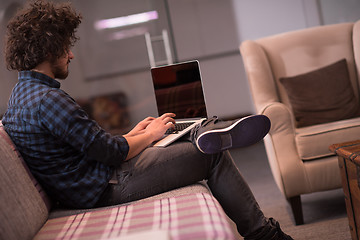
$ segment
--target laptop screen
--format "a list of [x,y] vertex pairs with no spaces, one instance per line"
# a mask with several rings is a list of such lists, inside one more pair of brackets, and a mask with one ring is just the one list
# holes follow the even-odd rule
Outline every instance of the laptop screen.
[[175,113],[177,119],[207,117],[207,114],[204,95],[202,85],[200,70],[198,61],[192,61],[152,68],[151,71],[154,87],[155,94],[159,116],[165,113],[170,112]]

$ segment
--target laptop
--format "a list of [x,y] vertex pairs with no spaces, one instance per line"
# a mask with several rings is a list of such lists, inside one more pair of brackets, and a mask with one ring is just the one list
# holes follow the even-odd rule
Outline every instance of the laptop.
[[175,131],[169,131],[158,141],[153,145],[157,147],[165,147],[182,137],[198,124],[207,118],[207,113],[203,88],[199,64],[197,60],[150,68],[151,72],[155,95],[158,113],[159,116],[165,113],[175,113],[176,129]]

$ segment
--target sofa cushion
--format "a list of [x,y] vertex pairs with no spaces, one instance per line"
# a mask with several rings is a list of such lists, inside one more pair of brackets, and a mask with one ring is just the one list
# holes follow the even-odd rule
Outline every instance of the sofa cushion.
[[123,206],[115,206],[111,208],[77,214],[72,216],[50,219],[34,238],[36,239],[119,239],[133,233],[145,231],[160,230],[169,231],[171,239],[236,239],[228,222],[227,218],[220,205],[214,197],[207,193],[197,193],[155,200],[151,200]]
[[[41,189],[34,179],[29,174],[20,155],[9,137],[3,127],[0,126],[0,187],[1,191],[0,196],[0,219],[4,220],[0,223],[0,239],[31,239],[43,225],[47,219],[48,215],[48,208],[40,193]],[[34,181],[36,185],[35,188]]]
[[[156,200],[164,198],[176,197],[177,196],[198,193],[210,193],[210,191],[207,186],[205,181],[202,181],[197,183],[165,192],[146,198],[130,202],[125,203],[117,206],[126,205],[143,202],[143,201]],[[94,211],[94,208],[90,209],[75,209],[53,208],[49,215],[49,219],[56,218],[73,215],[86,212],[93,211]],[[96,209],[102,209],[111,208],[114,206],[108,206],[104,207],[98,208]]]
[[291,77],[286,77],[280,78],[280,81],[286,89],[295,117],[297,127],[302,127],[345,119],[348,119],[357,116],[359,111],[359,103],[354,94],[350,79],[346,59],[339,60],[340,61],[310,72]]
[[297,129],[295,138],[298,152],[302,160],[311,160],[323,157],[334,155],[329,149],[329,146],[333,144],[338,143],[349,141],[356,140],[360,138],[360,118],[354,118],[352,119],[344,120],[328,123],[311,126]]

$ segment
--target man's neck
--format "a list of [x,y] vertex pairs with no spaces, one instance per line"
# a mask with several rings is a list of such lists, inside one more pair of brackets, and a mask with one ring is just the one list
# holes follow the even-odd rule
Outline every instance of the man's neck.
[[51,70],[51,65],[48,61],[44,61],[44,62],[40,64],[31,70],[33,71],[41,73],[46,75],[52,78],[54,78],[54,75],[52,71]]

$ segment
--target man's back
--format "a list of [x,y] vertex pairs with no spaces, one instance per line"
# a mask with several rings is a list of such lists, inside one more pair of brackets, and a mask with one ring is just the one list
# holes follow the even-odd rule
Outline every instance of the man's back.
[[[41,183],[50,195],[66,204],[74,206],[89,207],[93,206],[106,186],[111,174],[111,168],[88,158],[84,152],[100,129],[94,121],[90,120],[73,99],[60,89],[60,83],[44,74],[27,71],[19,72],[19,82],[15,87],[10,98],[7,111],[4,115],[2,122],[24,159],[35,176]],[[88,128],[84,127],[86,123]]]

